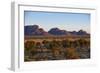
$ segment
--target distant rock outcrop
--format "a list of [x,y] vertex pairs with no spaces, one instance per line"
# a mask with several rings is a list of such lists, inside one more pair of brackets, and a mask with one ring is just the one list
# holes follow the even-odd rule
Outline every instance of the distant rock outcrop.
[[86,31],[80,30],[77,32],[77,35],[88,35],[88,33]]
[[53,28],[47,32],[50,34],[55,35],[68,35],[70,33],[65,30],[61,30],[58,28]]
[[73,35],[89,35],[86,31],[80,30],[79,31],[75,31],[69,32]]
[[36,35],[36,36],[39,35],[45,36],[52,35],[58,35],[56,36],[61,35],[89,35],[86,31],[80,30],[78,32],[76,31],[70,31],[62,30],[58,28],[51,28],[48,32],[43,29],[44,28],[39,28],[39,26],[37,25],[26,25],[28,26],[23,26],[25,27],[24,30],[24,34],[29,36]]
[[44,29],[43,28],[39,28],[39,26],[37,25],[28,25],[27,27],[26,25],[24,31],[25,35],[49,35],[48,32],[44,31]]
[[35,34],[35,31],[38,30],[39,26],[37,25],[26,25],[28,26],[24,26],[24,34],[27,35],[31,35]]

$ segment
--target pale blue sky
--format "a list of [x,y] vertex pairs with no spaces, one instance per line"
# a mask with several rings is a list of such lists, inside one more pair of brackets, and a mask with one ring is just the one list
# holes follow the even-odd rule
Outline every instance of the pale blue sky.
[[82,29],[88,32],[89,34],[90,32],[90,14],[80,13],[66,13],[52,12],[40,12],[28,11],[24,11],[25,21],[24,20],[26,26],[27,25],[35,25],[33,24],[39,25],[39,27],[44,29],[46,31],[50,30],[52,28],[57,27],[61,29],[63,29],[69,31],[73,31],[73,30],[77,31],[81,29]]

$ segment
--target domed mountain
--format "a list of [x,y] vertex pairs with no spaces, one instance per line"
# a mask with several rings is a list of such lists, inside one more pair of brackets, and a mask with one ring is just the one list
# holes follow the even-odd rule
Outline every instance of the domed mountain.
[[80,30],[77,32],[77,35],[88,35],[88,33],[86,31]]
[[44,31],[45,30],[41,28],[40,29],[38,25],[26,25],[28,26],[23,26],[25,27],[24,30],[24,34],[29,36],[36,35],[49,35],[48,32]]
[[71,34],[65,30],[61,30],[58,28],[53,28],[49,30],[48,33],[54,35],[66,35]]
[[28,26],[24,26],[24,34],[27,35],[33,35],[33,31],[34,32],[39,28],[38,25],[26,25]]

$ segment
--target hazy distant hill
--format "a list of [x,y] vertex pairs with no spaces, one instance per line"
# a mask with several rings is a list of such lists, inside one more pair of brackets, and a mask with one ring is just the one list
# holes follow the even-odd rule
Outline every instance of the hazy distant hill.
[[36,35],[36,36],[40,35],[44,36],[53,35],[61,36],[59,35],[89,35],[86,31],[80,30],[78,32],[76,31],[70,31],[62,30],[58,28],[52,28],[48,31],[46,31],[42,28],[38,28],[40,27],[37,25],[26,25],[28,26],[24,26],[24,34],[29,36]]

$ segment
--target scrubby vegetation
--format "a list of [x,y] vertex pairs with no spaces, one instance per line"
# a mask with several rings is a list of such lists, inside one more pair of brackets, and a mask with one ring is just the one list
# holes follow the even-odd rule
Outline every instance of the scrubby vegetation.
[[44,40],[40,39],[43,41],[36,41],[35,39],[31,40],[26,40],[24,43],[24,61],[40,61],[44,60],[42,61],[47,60],[58,60],[73,59],[85,59],[90,58],[90,41],[89,39],[87,40],[83,38],[81,39],[82,38],[74,40],[66,39],[58,40],[54,39],[50,40],[46,40],[42,39]]

